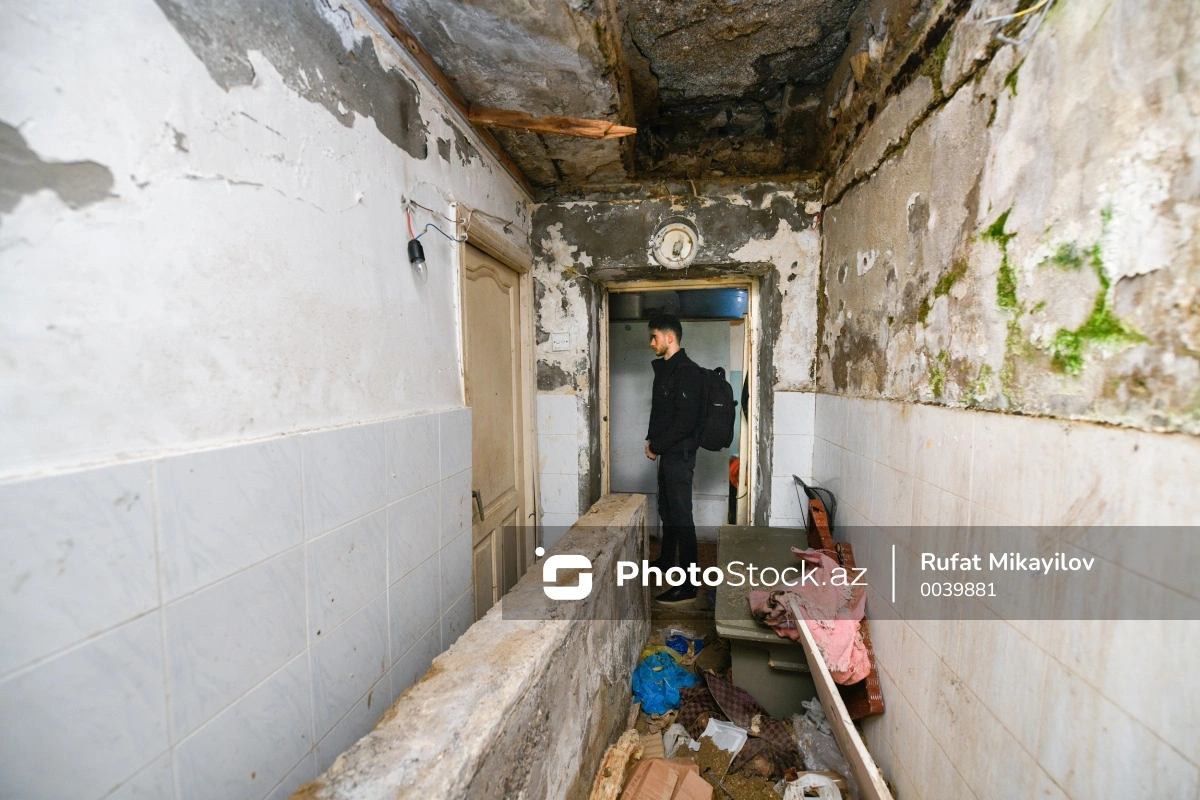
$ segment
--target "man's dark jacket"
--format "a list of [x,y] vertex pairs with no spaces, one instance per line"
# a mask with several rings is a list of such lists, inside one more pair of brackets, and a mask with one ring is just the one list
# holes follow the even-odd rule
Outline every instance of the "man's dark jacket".
[[651,452],[657,455],[667,453],[686,453],[696,450],[698,443],[697,432],[702,406],[703,378],[700,367],[688,358],[685,349],[680,349],[670,359],[660,358],[652,361],[654,375],[652,402],[647,438]]

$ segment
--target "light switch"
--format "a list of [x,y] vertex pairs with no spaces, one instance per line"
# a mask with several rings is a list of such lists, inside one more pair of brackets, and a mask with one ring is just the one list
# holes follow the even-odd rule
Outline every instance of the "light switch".
[[570,335],[567,333],[551,333],[551,343],[552,351],[557,352],[568,351],[570,348]]

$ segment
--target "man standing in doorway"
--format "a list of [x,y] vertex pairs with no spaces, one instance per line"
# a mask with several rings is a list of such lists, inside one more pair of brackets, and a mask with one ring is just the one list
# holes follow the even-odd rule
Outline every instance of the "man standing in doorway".
[[[673,314],[655,314],[649,321],[650,347],[659,358],[652,362],[654,373],[652,401],[645,451],[647,458],[658,461],[658,505],[662,526],[662,549],[654,565],[664,570],[674,565],[687,570],[697,560],[697,541],[692,512],[692,488],[698,442],[697,433],[701,412],[703,377],[699,367],[689,359],[681,344],[683,333],[680,320]],[[656,602],[668,605],[690,604],[696,598],[696,586],[685,583],[656,596]]]

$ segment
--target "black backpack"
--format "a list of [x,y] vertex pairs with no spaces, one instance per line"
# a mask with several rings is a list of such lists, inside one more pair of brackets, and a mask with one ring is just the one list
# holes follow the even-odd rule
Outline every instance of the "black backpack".
[[700,366],[702,377],[702,396],[701,417],[697,433],[699,447],[716,452],[728,448],[732,442],[737,403],[734,401],[732,388],[726,379],[726,374],[724,368],[708,369]]

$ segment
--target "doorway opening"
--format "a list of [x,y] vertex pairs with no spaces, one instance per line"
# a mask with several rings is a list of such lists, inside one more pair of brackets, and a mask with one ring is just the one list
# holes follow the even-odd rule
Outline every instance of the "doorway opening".
[[720,524],[748,525],[753,517],[755,454],[756,321],[757,282],[745,276],[713,280],[635,282],[609,285],[602,309],[601,376],[603,476],[604,492],[646,494],[649,504],[648,526],[653,536],[659,535],[656,463],[645,457],[644,446],[650,408],[654,354],[649,348],[648,320],[653,312],[670,312],[681,318],[684,334],[681,344],[695,363],[710,369],[723,368],[738,404],[732,445],[720,452],[698,450],[693,488],[693,512],[699,541],[714,541]]

